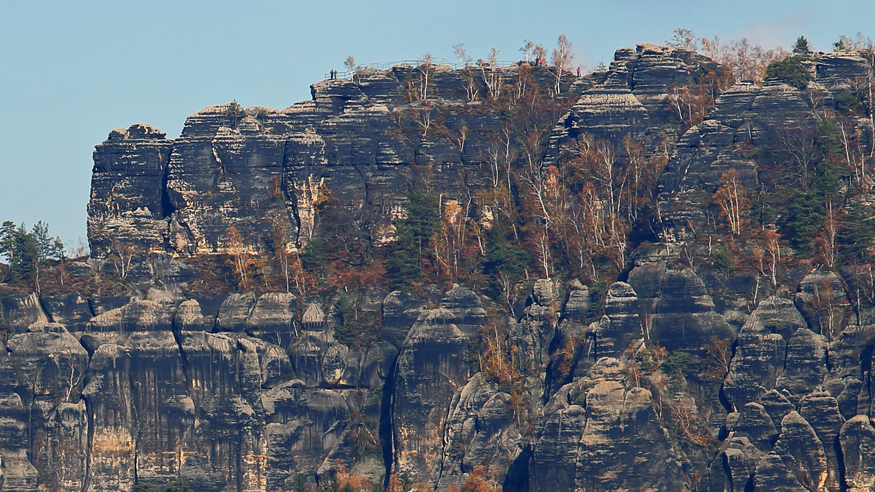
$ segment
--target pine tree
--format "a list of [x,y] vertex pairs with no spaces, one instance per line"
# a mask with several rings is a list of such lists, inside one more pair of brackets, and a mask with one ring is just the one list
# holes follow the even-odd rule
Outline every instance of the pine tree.
[[531,254],[522,248],[508,243],[506,237],[506,228],[501,222],[495,222],[486,234],[488,244],[486,258],[483,264],[483,273],[495,282],[501,274],[505,274],[513,285],[524,277],[526,265],[531,261]]
[[797,38],[796,42],[792,51],[795,55],[806,56],[810,56],[812,53],[808,40],[805,36],[801,36]]
[[807,192],[796,191],[790,198],[788,206],[788,218],[781,233],[789,239],[790,243],[800,256],[809,257],[813,254],[813,245],[815,236],[820,230],[824,221],[824,211],[823,202],[817,191],[811,190]]
[[0,254],[6,258],[12,278],[17,279],[25,275],[30,275],[33,281],[36,292],[40,294],[40,277],[43,265],[49,260],[64,260],[64,246],[60,238],[49,236],[49,225],[40,220],[29,233],[23,223],[17,227],[10,221],[5,221],[0,228]]
[[392,279],[391,287],[395,289],[409,289],[412,284],[424,281],[424,275],[422,270],[423,260],[429,253],[432,238],[440,225],[440,214],[438,197],[429,191],[411,187],[407,195],[406,216],[396,221],[396,241],[390,256],[387,270]]
[[324,277],[328,263],[327,241],[321,238],[313,238],[301,251],[300,256],[302,267],[307,271],[315,276]]
[[871,210],[858,203],[845,215],[836,237],[840,262],[859,264],[866,263],[872,256],[870,248],[875,237],[875,226]]
[[789,57],[783,60],[772,63],[766,69],[766,78],[776,78],[781,80],[787,84],[802,90],[806,88],[811,79],[811,75],[808,69],[802,62],[808,59],[807,57],[798,55]]

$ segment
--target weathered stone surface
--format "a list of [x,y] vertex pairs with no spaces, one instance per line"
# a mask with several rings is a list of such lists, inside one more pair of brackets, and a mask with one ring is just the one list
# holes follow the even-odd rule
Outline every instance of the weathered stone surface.
[[[9,356],[3,358],[13,376],[9,382],[18,381],[18,395],[7,402],[10,413],[4,417],[11,420],[10,426],[16,427],[15,421],[27,430],[27,436],[16,443],[5,441],[1,452],[6,453],[12,468],[5,472],[8,487],[24,490],[36,485],[38,476],[39,483],[57,490],[81,490],[84,484],[88,428],[84,405],[78,400],[89,359],[88,353],[62,324],[50,323],[38,323],[30,326],[27,333],[15,335],[8,340]],[[27,409],[27,414],[15,415],[15,408],[20,406],[21,410]],[[28,462],[20,462],[23,457]]]
[[591,305],[590,292],[589,288],[580,283],[579,281],[573,280],[569,285],[569,290],[568,297],[562,312],[564,320],[569,320],[579,324],[582,323],[588,314],[588,311]]
[[781,433],[775,445],[775,450],[787,468],[804,488],[810,491],[820,490],[825,486],[827,479],[827,461],[822,444],[808,422],[793,410],[783,418]]
[[259,297],[255,306],[246,321],[246,332],[250,335],[281,347],[287,347],[291,342],[295,332],[297,298],[289,293],[266,293]]
[[818,84],[826,88],[834,94],[851,87],[855,80],[862,79],[868,72],[869,68],[864,54],[850,49],[844,49],[822,54],[816,61],[814,74]]
[[710,343],[712,338],[719,340],[724,339],[731,340],[735,338],[736,332],[715,310],[714,302],[701,279],[690,269],[667,269],[665,263],[657,262],[638,266],[629,273],[629,281],[637,293],[639,286],[645,294],[638,293],[643,307],[641,316],[649,338],[671,351],[683,350],[692,353],[701,353],[703,344]]
[[70,332],[84,331],[86,323],[93,317],[88,301],[78,294],[71,294],[63,297],[54,297],[44,296],[40,298],[41,304],[51,321],[65,325]]
[[591,326],[590,333],[594,339],[593,348],[588,354],[590,358],[595,359],[603,357],[618,357],[635,342],[641,340],[644,336],[641,322],[639,318],[639,305],[637,295],[630,285],[622,282],[615,282],[606,295],[604,315],[601,320]]
[[583,90],[574,106],[561,120],[551,136],[551,140],[560,146],[569,145],[581,134],[588,134],[598,138],[613,140],[618,143],[625,135],[648,142],[655,140],[658,134],[671,130],[668,124],[677,122],[677,117],[670,105],[668,96],[672,88],[692,84],[697,75],[716,69],[717,64],[691,51],[648,44],[641,44],[634,48],[617,49],[605,82]]
[[[475,292],[465,287],[455,286],[445,294],[439,303],[439,307],[437,313],[449,312],[453,323],[468,337],[474,337],[479,336],[480,328],[489,321],[485,310],[482,306],[479,298]],[[434,318],[435,310],[429,315]]]
[[147,125],[137,123],[126,130],[122,129],[113,130],[106,141],[95,147],[91,198],[88,205],[88,223],[89,241],[92,253],[103,256],[132,247],[137,251],[164,250],[168,224],[164,217],[170,213],[170,205],[166,199],[165,175],[174,141],[165,139],[165,134]]
[[[4,490],[10,490],[34,492],[38,490],[39,474],[37,470],[28,459],[29,446],[28,417],[28,410],[18,393],[3,393],[0,397],[0,437],[0,459],[0,472],[2,472]],[[5,355],[1,358],[7,359]]]
[[136,466],[136,433],[135,426],[136,416],[133,404],[133,393],[130,375],[131,357],[123,347],[113,344],[103,344],[94,352],[89,369],[88,383],[83,392],[83,398],[87,403],[93,424],[91,428],[91,445],[89,457],[89,469],[91,477],[87,485],[87,491],[103,491],[128,490],[134,485]]
[[585,375],[589,365],[594,361],[586,355],[592,345],[587,341],[589,326],[586,322],[591,304],[590,291],[578,281],[572,281],[569,286],[570,291],[550,346],[550,359],[545,386],[545,392],[549,396],[566,384],[571,382],[575,376],[580,377]]
[[734,426],[734,435],[738,437],[747,437],[754,446],[761,451],[768,452],[771,448],[774,441],[777,437],[778,433],[771,418],[762,405],[753,402],[745,404],[741,411],[741,414]]
[[88,299],[89,305],[94,316],[97,316],[111,310],[123,307],[131,301],[131,296],[96,296]]
[[858,397],[864,386],[863,381],[864,375],[862,369],[865,365],[872,364],[870,360],[863,360],[871,357],[868,351],[875,339],[875,325],[849,325],[841,333],[836,340],[830,343],[827,351],[830,364],[830,371],[824,382],[825,387],[837,400],[841,414],[845,419],[849,419],[857,415]]
[[588,376],[565,386],[556,393],[545,407],[529,467],[530,483],[537,483],[541,490],[553,491],[576,490],[686,490],[690,487],[682,473],[681,459],[673,450],[666,434],[657,421],[650,399],[650,392],[642,388],[624,389],[618,360],[606,358],[598,361]]
[[805,397],[801,403],[799,413],[812,427],[823,445],[827,461],[827,477],[825,486],[832,490],[838,489],[840,485],[840,458],[838,454],[839,446],[839,435],[845,421],[840,413],[836,400],[827,393],[821,392],[815,392]]
[[454,484],[460,484],[476,465],[486,467],[495,477],[504,477],[513,462],[522,452],[521,433],[516,424],[510,405],[510,397],[507,393],[499,392],[478,373],[471,378],[465,386],[457,391],[452,402],[446,424],[442,459],[435,466],[437,479],[437,489],[442,490]]
[[780,391],[786,390],[789,394],[791,402],[798,404],[802,397],[821,385],[827,372],[825,359],[826,353],[825,349],[826,343],[825,339],[806,328],[799,328],[791,337],[787,346],[786,358],[783,372],[776,382],[776,388]]
[[48,318],[42,308],[39,298],[36,294],[25,295],[23,294],[4,294],[0,296],[0,321],[5,326],[9,333],[24,333],[31,324],[49,322]]
[[[267,481],[269,485],[291,483],[288,470],[284,471],[283,464],[315,471],[321,464],[326,454],[340,438],[344,426],[338,424],[348,417],[348,410],[343,398],[331,391],[314,393],[310,410],[300,407],[301,392],[286,392],[291,387],[285,382],[291,380],[290,365],[284,352],[257,339],[241,338],[235,339],[228,335],[199,332],[183,332],[181,345],[186,356],[186,379],[194,413],[190,438],[183,441],[185,460],[182,464],[183,473],[205,489],[219,490],[242,479]],[[289,454],[289,434],[302,437],[295,451]],[[265,456],[264,460],[241,459],[250,454]],[[330,427],[334,427],[334,432],[314,440],[313,434],[319,436]],[[317,403],[324,392],[328,399],[324,405]],[[318,408],[323,408],[326,417],[319,417]],[[310,436],[305,439],[302,432]]]
[[758,460],[764,455],[745,437],[733,436],[725,440],[715,458],[711,463],[706,474],[699,483],[697,490],[702,492],[739,491],[752,490],[754,476]]
[[431,482],[437,478],[432,470],[432,464],[440,461],[442,450],[442,439],[446,422],[446,411],[452,400],[456,387],[461,386],[467,378],[467,370],[463,361],[466,339],[464,333],[453,323],[455,319],[452,312],[444,309],[435,309],[414,325],[407,337],[397,361],[393,400],[393,430],[395,469],[402,473],[406,472],[416,481]]
[[[280,112],[265,108],[244,108],[231,104],[209,107],[188,118],[180,138],[170,141],[157,131],[134,127],[113,132],[95,153],[94,185],[90,208],[95,255],[107,256],[113,238],[148,249],[161,248],[183,254],[221,251],[227,248],[230,226],[242,235],[251,246],[263,249],[270,241],[271,221],[253,221],[247,219],[264,211],[285,225],[289,244],[301,247],[319,226],[313,205],[321,186],[329,188],[359,225],[363,216],[376,211],[380,216],[403,201],[403,186],[411,176],[410,164],[437,163],[433,184],[459,197],[463,189],[457,177],[484,152],[483,137],[473,131],[462,148],[434,135],[423,136],[412,120],[401,125],[396,116],[413,116],[439,108],[451,114],[445,119],[448,131],[458,133],[461,128],[498,128],[498,115],[480,111],[454,111],[466,103],[463,71],[438,66],[430,82],[428,101],[408,102],[405,85],[408,77],[420,78],[414,67],[397,67],[390,71],[366,70],[356,75],[356,80],[328,80],[311,85],[312,100],[298,103]],[[532,71],[533,79],[548,84],[549,75],[544,67]],[[517,76],[518,66],[499,69],[510,81]],[[390,223],[382,216],[381,229]],[[135,237],[138,229],[143,231],[143,237]]]
[[31,441],[35,444],[31,459],[40,474],[39,481],[44,489],[73,492],[83,490],[86,480],[87,461],[89,448],[88,413],[85,401],[80,399],[77,403],[63,402],[56,406],[46,402],[37,403],[32,409],[38,416],[35,420],[41,424],[32,427]]
[[290,361],[295,372],[310,386],[317,386],[321,384],[322,380],[322,355],[323,351],[328,345],[327,337],[321,332],[311,332],[305,331],[301,333],[296,342],[289,347],[289,353]]
[[754,490],[772,491],[781,492],[805,492],[807,489],[802,486],[798,480],[790,471],[781,457],[776,452],[771,452],[760,459],[757,464],[754,480]]
[[586,424],[586,413],[580,401],[569,402],[569,394],[574,384],[569,384],[559,390],[545,407],[538,438],[534,444],[529,473],[531,482],[541,484],[547,490],[572,490],[576,487],[578,446]]
[[330,451],[341,443],[343,438],[343,429],[349,419],[349,408],[345,400],[335,391],[323,389],[306,389],[301,380],[292,380],[273,388],[262,397],[268,418],[262,441],[269,459],[270,472],[267,476],[267,490],[293,487],[295,476],[304,470],[317,471]]
[[437,308],[425,312],[410,330],[397,359],[394,375],[394,391],[392,395],[394,466],[400,473],[406,472],[416,481],[435,483],[439,477],[432,466],[441,460],[443,453],[443,439],[447,423],[447,413],[457,389],[466,383],[470,374],[464,357],[469,341],[466,333],[476,336],[486,317],[478,299],[470,290],[457,287],[448,292]]
[[231,294],[225,299],[220,308],[216,320],[215,331],[223,332],[240,332],[245,330],[247,321],[256,303],[256,297],[252,294]]
[[78,384],[82,379],[89,362],[88,354],[76,338],[69,334],[63,325],[52,323],[33,324],[27,333],[15,335],[8,340],[7,349],[10,354],[9,362],[16,373],[16,380],[26,385],[28,393],[24,395],[24,401],[28,404],[35,400],[48,400],[56,402],[66,398],[68,394],[76,390]]
[[[124,346],[130,357],[130,374],[132,403],[136,413],[134,423],[137,433],[135,440],[138,480],[146,480],[161,483],[171,481],[181,468],[185,454],[183,450],[186,435],[193,425],[195,409],[193,399],[189,396],[182,358],[176,341],[170,331],[140,332],[131,333]],[[140,429],[150,429],[149,433],[142,433]]]
[[737,407],[758,399],[761,395],[774,388],[777,381],[783,372],[786,353],[787,341],[796,330],[807,325],[801,315],[789,300],[770,298],[761,302],[739,333],[736,341],[737,347],[724,382],[724,392],[729,400]]
[[425,300],[411,294],[398,291],[394,291],[384,299],[382,309],[383,310],[382,317],[382,335],[385,340],[400,348],[410,328],[416,321],[427,304]]
[[207,328],[200,304],[196,299],[190,299],[180,303],[173,321],[173,328],[174,332],[185,331],[200,331]]
[[327,330],[327,318],[325,313],[317,302],[310,302],[307,306],[302,315],[302,328],[305,330],[319,332]]
[[133,299],[131,302],[119,308],[110,310],[94,317],[87,324],[86,331],[94,333],[121,332],[128,333],[136,331],[168,331],[172,329],[175,309],[170,309],[165,305],[156,301]]
[[[547,368],[550,358],[550,346],[555,336],[556,329],[558,296],[556,292],[556,287],[551,281],[542,279],[536,282],[529,300],[529,304],[524,310],[522,319],[512,325],[509,336],[509,343],[516,347],[519,354],[521,367],[529,367],[538,373]],[[484,315],[483,322],[487,320]]]
[[185,252],[208,252],[227,245],[231,226],[250,244],[262,248],[268,243],[265,234],[271,226],[244,219],[254,216],[257,210],[266,208],[287,224],[296,224],[291,211],[292,204],[281,198],[286,141],[285,137],[271,132],[269,117],[264,124],[257,118],[240,113],[241,109],[230,104],[208,108],[188,118],[179,139],[175,141],[167,168],[166,187],[167,198],[174,213],[169,219],[168,243],[174,250]]
[[[634,388],[626,392],[617,382],[606,382],[595,386],[586,397],[587,422],[580,443],[578,463],[581,469],[576,482],[578,487],[591,488],[600,486],[611,489],[640,489],[644,487],[660,490],[683,490],[688,488],[680,461],[671,448],[665,434],[657,422],[647,390]],[[643,463],[639,453],[647,450]]]
[[875,436],[875,430],[867,416],[859,415],[850,419],[843,425],[839,437],[843,457],[845,485],[849,491],[858,492],[875,489]]
[[776,429],[780,432],[780,426],[785,416],[796,408],[784,395],[773,389],[765,393],[759,398],[759,402],[767,412],[775,425]]

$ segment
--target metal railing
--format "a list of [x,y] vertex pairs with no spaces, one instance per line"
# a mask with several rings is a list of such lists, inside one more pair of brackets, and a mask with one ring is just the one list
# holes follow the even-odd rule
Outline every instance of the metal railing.
[[[406,68],[415,68],[423,64],[420,60],[403,60],[394,62],[380,62],[357,65],[354,72],[346,71],[336,71],[335,78],[350,80],[354,74],[364,70],[374,69],[379,70],[388,70],[395,67]],[[468,67],[475,68],[479,68],[479,64],[475,62],[463,63],[454,63],[442,58],[432,58],[431,64],[437,66],[448,66],[454,70],[463,69]],[[496,61],[493,68],[505,68],[521,62],[519,61]],[[326,72],[323,79],[327,80],[331,78],[330,72]],[[492,65],[484,61],[483,62],[487,67],[491,67]]]

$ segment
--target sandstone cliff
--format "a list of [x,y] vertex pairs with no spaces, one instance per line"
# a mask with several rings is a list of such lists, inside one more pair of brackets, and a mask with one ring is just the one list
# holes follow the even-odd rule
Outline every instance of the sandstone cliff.
[[[511,101],[533,86],[552,87],[554,74],[546,67],[430,67],[428,86],[419,86],[421,67],[360,71],[350,80],[327,80],[311,86],[312,99],[280,111],[232,104],[211,107],[189,117],[177,140],[141,123],[113,133],[96,148],[88,222],[92,258],[67,264],[69,291],[61,295],[0,292],[0,321],[4,330],[0,355],[0,468],[3,490],[128,490],[141,483],[165,484],[184,476],[196,491],[300,490],[301,485],[331,486],[344,469],[375,484],[448,490],[474,481],[507,491],[545,490],[766,491],[872,490],[875,486],[875,436],[871,374],[875,334],[861,261],[828,267],[820,260],[800,258],[788,244],[745,241],[719,225],[713,197],[733,169],[745,188],[780,195],[788,185],[787,137],[811,131],[873,68],[863,55],[850,51],[816,55],[807,65],[813,81],[802,90],[773,79],[761,86],[743,80],[722,91],[700,123],[692,124],[674,111],[678,95],[723,68],[691,50],[641,45],[619,50],[608,72],[578,79],[564,74],[558,93],[544,93],[543,112],[509,115],[482,97],[499,87]],[[223,279],[206,257],[299,251],[317,239],[340,242],[339,226],[357,229],[376,247],[390,247],[410,183],[426,184],[446,204],[473,203],[497,189],[547,183],[584,153],[617,149],[618,167],[634,166],[630,138],[638,143],[643,161],[666,165],[651,200],[617,255],[579,261],[582,281],[570,273],[525,266],[518,289],[479,277],[391,292],[384,283],[332,290],[267,292]],[[481,204],[467,207],[464,219],[486,230],[511,215]],[[849,204],[870,201],[864,177],[842,176],[838,193]],[[839,121],[864,146],[872,120],[858,113]],[[759,223],[762,235],[783,228],[789,211]],[[560,221],[546,214],[547,190],[534,231]],[[544,172],[537,174],[519,164],[536,154]],[[529,148],[520,127],[539,130]],[[575,182],[567,187],[582,196],[588,183]]]

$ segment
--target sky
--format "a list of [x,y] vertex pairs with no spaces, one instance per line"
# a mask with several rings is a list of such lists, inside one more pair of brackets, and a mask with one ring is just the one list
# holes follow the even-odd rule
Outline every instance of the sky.
[[864,34],[875,37],[875,10],[871,0],[833,2],[806,0],[785,1],[635,0],[589,1],[444,0],[436,2],[368,0],[270,1],[78,1],[0,0],[3,13],[0,17],[0,219],[30,226],[42,219],[69,247],[85,241],[93,149],[114,129],[145,122],[177,138],[187,116],[207,107],[236,100],[242,105],[282,109],[309,97],[309,85],[322,79],[331,68],[342,70],[345,58],[351,54],[359,64],[413,60],[426,53],[452,61],[454,44],[462,43],[472,58],[485,58],[492,47],[499,50],[499,60],[517,60],[526,39],[553,49],[560,34],[565,34],[574,46],[575,62],[585,68],[601,61],[610,62],[616,49],[645,42],[664,43],[677,28],[691,29],[698,36],[730,41],[745,38],[766,48],[791,48],[798,35],[806,35],[814,49],[828,51],[840,35]]

